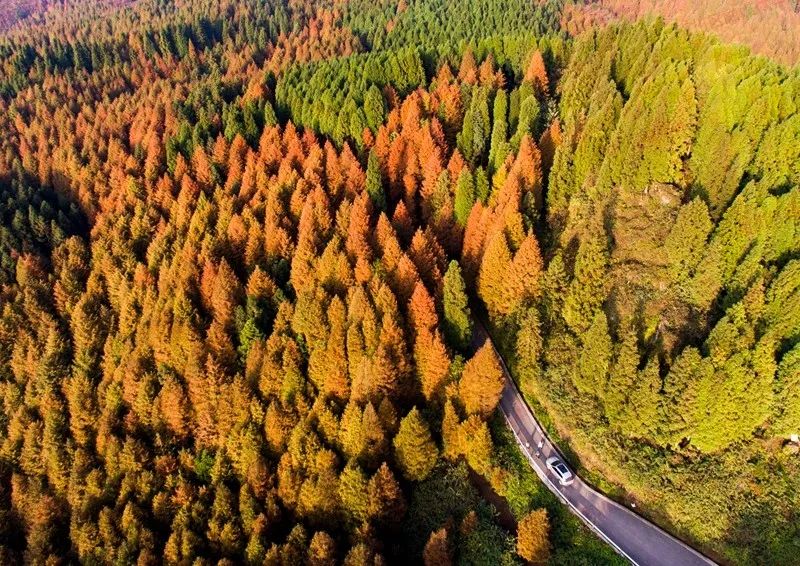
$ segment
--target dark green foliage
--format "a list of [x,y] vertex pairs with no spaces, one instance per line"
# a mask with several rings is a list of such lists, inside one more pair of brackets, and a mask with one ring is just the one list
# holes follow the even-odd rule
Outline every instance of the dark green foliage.
[[445,335],[451,346],[464,352],[472,339],[472,318],[468,303],[468,298],[465,284],[458,261],[452,260],[449,265],[444,277],[444,320],[443,320]]
[[354,116],[364,112],[364,126],[377,127],[382,119],[378,98],[380,94],[378,87],[391,86],[401,94],[406,94],[417,87],[426,85],[426,77],[419,51],[413,48],[405,48],[397,51],[377,52],[340,59],[326,60],[310,65],[296,65],[280,76],[276,89],[276,99],[278,111],[299,125],[310,127],[323,134],[330,135],[340,144],[346,139],[360,139],[361,131],[354,136],[350,126]]
[[467,161],[476,162],[483,158],[489,138],[491,125],[489,111],[488,92],[486,88],[477,88],[472,91],[471,101],[464,117],[462,129],[457,138],[457,146]]
[[373,150],[369,155],[366,174],[366,191],[376,208],[381,211],[386,210],[386,196],[383,184],[382,176],[379,163],[376,155]]
[[507,117],[508,111],[508,99],[506,91],[502,90],[497,92],[494,99],[492,117],[493,123],[490,143],[489,162],[489,170],[492,172],[496,171],[504,162],[510,150],[510,147],[507,141],[508,133]]
[[[403,527],[411,542],[410,556],[419,556],[431,532],[449,524],[449,534],[455,540],[456,562],[460,564],[515,564],[513,539],[491,521],[493,510],[485,501],[481,500],[478,492],[469,480],[467,464],[462,463],[457,466],[439,466],[429,479],[421,483],[415,491],[410,504],[407,519]],[[471,512],[475,513],[475,525],[466,533],[460,531],[459,526]]]
[[[534,95],[530,94],[521,101],[518,117],[516,121],[516,128],[513,136],[510,141],[511,148],[517,150],[522,139],[526,135],[530,136],[534,139],[538,139],[538,134],[540,130],[541,117],[540,103]],[[523,92],[521,88],[520,95]]]
[[0,257],[0,285],[8,285],[17,278],[17,256],[25,254],[36,253],[48,255],[70,235],[81,233],[85,230],[85,219],[76,206],[47,187],[35,187],[24,174],[20,173],[14,179],[4,182],[0,181]]

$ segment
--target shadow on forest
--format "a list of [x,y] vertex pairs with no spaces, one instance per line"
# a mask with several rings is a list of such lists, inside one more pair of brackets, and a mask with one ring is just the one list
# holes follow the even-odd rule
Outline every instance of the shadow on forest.
[[790,516],[783,516],[777,513],[774,505],[765,500],[753,500],[748,508],[738,517],[738,521],[730,527],[725,537],[727,544],[746,550],[747,554],[736,560],[744,564],[771,566],[786,566],[798,564],[798,556],[800,556],[800,517],[795,513]]
[[52,251],[64,240],[75,235],[87,235],[89,222],[76,202],[66,195],[49,186],[44,186],[23,171],[20,170],[0,177],[0,201],[3,205],[0,209],[0,283],[9,283],[15,280],[17,257],[26,254],[34,254],[49,260]]

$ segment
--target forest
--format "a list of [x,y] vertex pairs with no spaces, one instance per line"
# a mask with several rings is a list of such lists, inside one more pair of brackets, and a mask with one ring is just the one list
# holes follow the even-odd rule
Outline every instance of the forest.
[[[0,330],[0,563],[179,564],[625,564],[538,482],[497,411],[507,363],[535,413],[561,443],[581,476],[724,564],[793,564],[800,544],[800,458],[789,438],[800,431],[800,76],[788,50],[760,55],[752,38],[712,35],[714,18],[670,23],[650,16],[631,23],[595,6],[557,0],[183,0],[67,0],[20,4],[0,28]],[[495,341],[475,349],[472,336],[482,323]]]
[[755,53],[771,57],[787,65],[796,65],[800,60],[800,4],[795,0],[740,0],[733,2],[725,0],[705,0],[701,2],[678,0],[584,0],[564,3],[560,23],[563,30],[575,35],[586,29],[618,20],[634,21],[644,17],[659,16],[693,31],[712,32],[725,42],[737,43],[749,46]]

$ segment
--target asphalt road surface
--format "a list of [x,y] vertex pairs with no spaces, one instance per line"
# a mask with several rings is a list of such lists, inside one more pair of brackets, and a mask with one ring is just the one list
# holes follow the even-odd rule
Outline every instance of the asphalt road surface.
[[[545,467],[545,461],[553,455],[565,460],[539,425],[510,376],[507,368],[503,362],[506,380],[500,407],[521,449],[539,477],[587,526],[633,564],[640,566],[709,566],[715,563],[673,536],[619,504],[592,489],[578,477],[568,486],[559,485],[557,478]],[[477,323],[473,345],[478,346],[489,338],[485,330]]]

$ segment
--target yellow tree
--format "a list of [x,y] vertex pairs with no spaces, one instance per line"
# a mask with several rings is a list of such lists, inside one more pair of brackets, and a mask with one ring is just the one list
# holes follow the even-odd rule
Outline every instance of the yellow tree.
[[487,423],[477,415],[471,415],[461,424],[459,432],[461,448],[466,459],[471,468],[488,479],[491,475],[493,446],[489,429]]
[[546,564],[550,556],[549,533],[549,518],[545,509],[539,509],[527,514],[518,524],[517,541],[517,553],[528,562],[532,564]]
[[440,397],[449,371],[451,361],[446,348],[438,332],[433,332],[425,329],[416,336],[414,350],[414,355],[418,379],[424,396],[429,401]]
[[336,562],[336,549],[335,542],[329,534],[323,531],[318,531],[313,536],[310,542],[308,552],[308,564],[311,566],[333,566]]
[[443,456],[448,459],[453,460],[459,457],[462,452],[460,429],[460,419],[456,409],[451,400],[449,398],[445,403],[442,426]]
[[493,412],[501,397],[505,379],[500,361],[492,345],[487,341],[466,364],[459,383],[459,394],[467,413],[488,416]]
[[518,305],[530,302],[539,298],[541,294],[541,279],[543,271],[543,263],[537,239],[531,231],[525,238],[516,253],[513,260],[514,279],[517,286],[514,302]]
[[506,238],[503,232],[499,231],[490,239],[481,262],[478,277],[478,293],[492,316],[497,315],[508,315],[513,309],[513,290],[514,286],[509,279],[513,277],[512,260],[511,255]]

